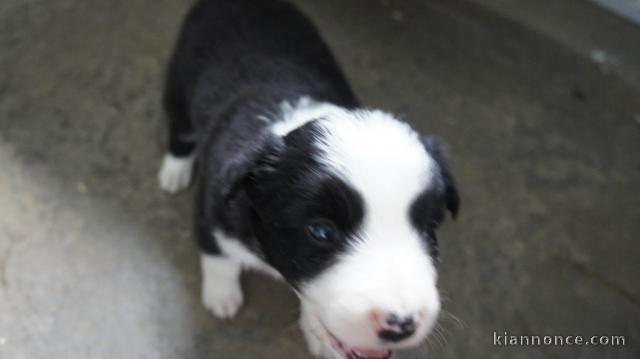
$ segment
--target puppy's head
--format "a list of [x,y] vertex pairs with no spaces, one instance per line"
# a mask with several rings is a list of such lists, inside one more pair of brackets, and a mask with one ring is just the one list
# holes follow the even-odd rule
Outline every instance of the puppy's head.
[[458,197],[439,144],[435,140],[422,138],[407,125],[380,111],[350,111],[331,107],[317,113],[297,113],[299,118],[289,118],[273,127],[274,139],[267,147],[249,177],[247,192],[252,203],[254,231],[267,260],[293,286],[300,298],[309,321],[309,328],[317,338],[331,346],[337,357],[384,357],[390,355],[392,349],[413,346],[421,342],[433,326],[440,309],[435,263],[438,253],[435,231],[449,210],[454,216],[458,208]]

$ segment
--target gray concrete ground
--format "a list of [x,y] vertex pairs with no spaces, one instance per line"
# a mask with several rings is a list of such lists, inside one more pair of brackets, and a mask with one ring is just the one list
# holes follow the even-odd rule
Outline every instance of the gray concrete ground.
[[[575,42],[558,27],[555,32],[538,31],[534,24],[546,23],[509,7],[518,22],[474,2],[456,1],[297,0],[322,29],[364,103],[397,112],[421,130],[441,136],[448,143],[463,199],[462,216],[441,232],[441,287],[447,302],[438,333],[424,347],[397,356],[405,358],[640,358],[640,243],[640,91],[622,70],[610,71],[567,43],[589,44],[593,38]],[[0,358],[307,358],[296,322],[296,299],[283,285],[253,274],[245,277],[247,302],[236,321],[216,321],[199,305],[197,254],[190,233],[190,192],[171,197],[159,192],[155,179],[165,131],[159,103],[162,71],[181,17],[191,2],[178,0],[76,1],[6,0],[0,4],[0,293]],[[519,334],[626,335],[627,347],[493,347],[493,332]],[[632,39],[640,44],[640,30],[580,2],[582,11],[562,13],[567,24],[616,25],[602,29],[597,40],[621,52],[619,58],[626,59],[638,49],[614,45]],[[563,9],[549,6],[550,17]]]

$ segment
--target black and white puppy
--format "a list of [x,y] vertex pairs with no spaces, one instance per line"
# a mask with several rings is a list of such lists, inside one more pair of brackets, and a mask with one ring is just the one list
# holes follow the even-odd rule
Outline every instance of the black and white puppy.
[[234,316],[244,300],[238,277],[244,268],[257,269],[287,281],[301,300],[301,327],[313,355],[328,358],[386,358],[395,349],[418,345],[432,328],[440,310],[435,264],[437,249],[435,231],[449,210],[454,216],[458,209],[458,196],[438,142],[418,135],[411,127],[388,113],[360,107],[336,61],[310,21],[289,3],[278,0],[203,0],[196,4],[187,17],[168,69],[164,101],[170,124],[169,147],[159,174],[160,188],[172,193],[188,186],[196,159],[199,167],[195,225],[196,235],[201,249],[202,301],[220,319]]

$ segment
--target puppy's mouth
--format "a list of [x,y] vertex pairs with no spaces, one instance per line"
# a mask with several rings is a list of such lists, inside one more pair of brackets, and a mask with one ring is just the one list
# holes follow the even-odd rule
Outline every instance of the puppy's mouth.
[[329,331],[327,330],[331,343],[334,349],[345,359],[389,359],[392,355],[392,351],[388,349],[359,349],[350,347],[345,344]]

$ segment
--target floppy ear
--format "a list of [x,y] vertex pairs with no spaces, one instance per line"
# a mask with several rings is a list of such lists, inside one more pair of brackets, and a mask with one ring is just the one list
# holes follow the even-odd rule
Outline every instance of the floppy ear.
[[218,183],[222,184],[220,191],[223,198],[230,198],[240,186],[245,188],[251,197],[252,190],[262,177],[274,172],[279,161],[279,157],[284,147],[284,143],[281,137],[276,136],[269,133],[266,133],[252,144],[233,154],[231,158],[227,161],[225,166],[221,169],[220,174],[223,178]]
[[247,172],[245,177],[242,182],[249,199],[250,203],[255,204],[256,200],[270,194],[268,186],[270,178],[274,175],[278,168],[285,148],[285,144],[282,137],[272,136],[265,144],[253,163],[252,168]]
[[426,150],[430,154],[437,164],[444,181],[445,189],[445,200],[447,208],[455,219],[459,211],[460,205],[460,200],[455,181],[450,171],[448,164],[445,147],[439,139],[432,137],[422,137],[422,142]]

